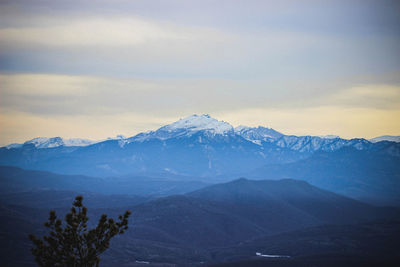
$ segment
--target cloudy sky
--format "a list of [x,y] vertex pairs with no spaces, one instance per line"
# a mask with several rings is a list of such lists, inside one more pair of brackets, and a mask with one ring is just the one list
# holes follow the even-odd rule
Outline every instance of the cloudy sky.
[[67,1],[51,0],[0,0],[0,145],[23,141],[39,136],[56,136],[101,139],[119,134],[131,136],[141,131],[153,129],[194,113],[205,113],[235,125],[268,126],[287,134],[308,135],[336,134],[346,138],[359,137],[369,138],[385,134],[400,135],[400,1],[340,0],[327,1],[195,0],[71,0]]

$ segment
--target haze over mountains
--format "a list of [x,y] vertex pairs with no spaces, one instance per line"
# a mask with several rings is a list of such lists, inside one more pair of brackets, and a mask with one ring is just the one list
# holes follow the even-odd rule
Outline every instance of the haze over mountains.
[[365,151],[378,151],[384,155],[400,156],[400,144],[393,142],[380,142],[374,143],[364,139],[354,139],[348,140],[339,138],[310,136],[288,136],[269,128],[260,127],[254,128],[242,126],[234,128],[228,123],[214,119],[207,115],[193,115],[154,131],[145,132],[129,138],[120,138],[91,144],[88,140],[77,139],[73,140],[65,140],[57,137],[48,139],[42,138],[36,138],[21,145],[6,146],[0,149],[0,164],[16,166],[29,169],[47,170],[67,174],[82,174],[96,176],[108,176],[121,175],[144,172],[166,172],[183,175],[202,176],[213,176],[237,173],[251,170],[266,164],[291,162],[308,157],[318,151],[332,152],[347,147]]
[[207,115],[193,115],[153,131],[145,132],[129,138],[120,137],[95,143],[85,140],[64,140],[60,138],[37,138],[20,145],[7,146],[0,148],[0,165],[14,166],[26,169],[41,170],[62,174],[98,177],[145,176],[169,178],[210,182],[227,181],[234,178],[245,177],[256,179],[269,179],[292,178],[304,180],[322,188],[375,204],[385,205],[400,204],[399,190],[400,143],[389,141],[369,141],[365,139],[344,139],[333,136],[320,137],[316,136],[295,136],[285,135],[271,128],[259,127],[253,128],[244,126],[232,127],[229,123],[217,120]]
[[[225,134],[232,131],[248,140],[258,143],[260,141],[275,140],[285,135],[271,128],[266,128],[262,126],[254,127],[250,127],[241,125],[235,128],[226,122],[218,121],[206,114],[202,115],[194,115],[187,117],[169,125],[162,127],[156,131],[151,131],[137,134],[136,136],[129,138],[119,135],[114,138],[107,138],[106,140],[96,141],[78,138],[66,139],[59,137],[53,137],[49,138],[45,137],[38,137],[20,144],[15,143],[5,146],[7,148],[19,148],[25,145],[33,144],[36,148],[49,148],[61,146],[86,146],[105,141],[118,139],[122,140],[126,139],[135,140],[143,140],[152,138],[167,139],[180,134],[178,133],[184,134],[185,130],[188,132],[205,131],[217,134]],[[400,136],[384,135],[367,140],[374,143],[382,141],[400,142]],[[327,135],[323,136],[313,136],[325,139],[340,139],[340,137],[336,135]]]
[[[344,262],[350,258],[357,261],[360,251],[365,254],[362,259],[374,259],[386,257],[386,262],[397,259],[396,255],[386,254],[394,249],[393,237],[399,236],[398,227],[399,210],[394,208],[379,208],[314,187],[305,182],[287,179],[278,181],[253,181],[246,179],[238,179],[231,182],[209,186],[184,194],[155,198],[136,197],[132,195],[106,195],[95,193],[85,193],[85,202],[89,209],[89,218],[98,218],[102,212],[115,216],[128,208],[133,212],[129,230],[111,244],[113,248],[102,257],[104,266],[130,266],[138,260],[156,264],[177,264],[182,266],[254,258],[256,252],[273,253],[298,257],[328,253],[339,259],[345,255]],[[68,212],[68,203],[74,198],[70,191],[35,191],[5,194],[0,200],[1,230],[0,237],[1,245],[5,248],[0,254],[8,266],[33,266],[26,235],[32,232],[42,234],[42,222],[46,219],[48,209],[52,206],[60,216]],[[368,232],[368,237],[373,239],[376,245],[363,234],[359,234],[360,227],[370,228],[375,227]],[[379,244],[390,245],[389,250],[378,249]],[[94,224],[97,220],[90,220],[89,225]],[[299,247],[293,248],[293,240]],[[340,240],[347,240],[343,244]]]
[[[144,262],[159,264],[195,265],[227,262],[237,266],[259,264],[260,255],[287,255],[292,258],[278,259],[275,266],[309,266],[317,262],[317,266],[326,266],[334,258],[340,266],[352,261],[354,267],[368,261],[378,261],[378,266],[400,261],[395,252],[396,237],[400,237],[400,143],[386,140],[344,139],[334,136],[289,136],[270,128],[241,126],[234,128],[229,123],[217,120],[207,115],[193,115],[158,129],[127,138],[122,136],[98,142],[80,139],[36,138],[21,144],[15,144],[0,148],[0,186],[1,246],[6,248],[0,255],[8,266],[29,266],[33,264],[27,240],[28,233],[43,234],[41,224],[46,220],[48,209],[54,208],[61,215],[66,214],[75,195],[83,194],[91,218],[97,218],[104,212],[114,217],[129,208],[133,213],[129,231],[113,243],[113,249],[104,254],[104,266],[130,266]],[[261,264],[271,263],[267,257]]]
[[[400,0],[301,1],[223,0],[190,1],[176,0],[76,0],[64,1],[0,0],[0,267],[33,267],[46,249],[33,258],[35,244],[28,238],[31,233],[54,245],[53,238],[60,238],[60,221],[67,235],[55,248],[56,265],[80,267],[94,254],[93,243],[102,246],[121,224],[117,223],[119,216],[130,210],[129,229],[113,238],[105,253],[100,255],[100,267],[259,267],[400,267]],[[68,215],[77,196],[82,196],[84,208],[77,208],[89,217],[76,227],[76,220]],[[55,236],[46,226],[49,220],[58,232]],[[85,239],[92,241],[74,247],[70,243]],[[61,252],[74,253],[73,257],[60,257]],[[99,229],[83,234],[98,224],[101,217]],[[55,211],[59,220],[53,220],[51,209]],[[76,228],[79,233],[68,235]]]

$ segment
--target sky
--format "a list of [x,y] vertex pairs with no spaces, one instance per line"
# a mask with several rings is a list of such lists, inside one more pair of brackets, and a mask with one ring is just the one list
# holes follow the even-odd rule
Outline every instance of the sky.
[[236,126],[241,125],[271,127],[286,134],[305,135],[338,135],[344,138],[370,138],[382,135],[400,135],[400,1],[372,0],[269,1],[265,0],[86,0],[16,0],[8,1],[0,0],[0,145],[23,142],[38,136],[50,137],[55,136],[70,138],[77,137],[98,140],[118,135],[132,136],[140,132],[154,129],[193,114],[207,114]]

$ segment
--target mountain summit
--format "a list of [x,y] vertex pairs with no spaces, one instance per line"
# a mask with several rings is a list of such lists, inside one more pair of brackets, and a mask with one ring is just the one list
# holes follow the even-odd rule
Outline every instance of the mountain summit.
[[233,126],[228,123],[223,121],[219,121],[209,116],[208,114],[198,115],[195,114],[179,120],[173,123],[160,128],[160,130],[173,131],[178,130],[199,131],[206,130],[212,132],[216,134],[222,134],[233,131]]
[[233,126],[228,123],[223,121],[219,121],[211,117],[207,114],[199,115],[195,114],[179,120],[168,125],[162,127],[155,131],[151,131],[139,134],[129,139],[129,142],[138,141],[143,141],[153,139],[157,139],[164,140],[177,137],[190,136],[198,132],[205,132],[212,135],[223,135],[231,133],[233,134],[234,130]]

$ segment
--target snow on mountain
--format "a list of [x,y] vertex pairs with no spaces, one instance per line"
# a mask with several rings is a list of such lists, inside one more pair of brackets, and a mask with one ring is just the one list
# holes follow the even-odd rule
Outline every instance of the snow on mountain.
[[106,139],[102,141],[111,140],[122,140],[127,139],[127,137],[123,135],[118,135],[114,137],[109,137]]
[[327,151],[334,151],[346,146],[352,146],[358,149],[363,149],[367,145],[368,141],[363,139],[357,139],[358,141],[345,140],[335,135],[317,136],[303,136],[285,135],[273,129],[259,126],[260,127],[253,128],[245,126],[239,126],[235,128],[235,133],[241,136],[247,140],[260,145],[264,143],[272,143],[282,148],[289,148],[289,149],[301,152],[313,152],[318,150]]
[[[269,128],[239,126],[234,129],[230,124],[223,121],[219,121],[207,115],[192,115],[160,128],[154,131],[145,132],[129,138],[121,136],[97,142],[81,139],[64,139],[60,137],[46,138],[35,138],[21,145],[12,144],[7,148],[0,149],[0,165],[7,165],[72,174],[79,173],[92,176],[125,175],[138,172],[166,172],[190,176],[205,176],[228,175],[247,172],[268,164],[280,164],[292,162],[312,156],[316,152],[332,152],[345,148],[376,151],[390,155],[400,157],[400,143],[373,143],[364,139],[358,139],[324,138],[316,136],[301,136],[285,135]],[[87,146],[79,149],[73,148],[62,149],[66,146]],[[43,150],[36,154],[35,148]],[[61,149],[41,149],[59,147]],[[21,153],[15,153],[19,148]],[[53,158],[49,164],[49,157]]]
[[31,144],[32,144],[37,148],[51,148],[61,146],[65,145],[64,144],[64,140],[60,137],[54,137],[50,138],[42,137],[38,137],[31,140],[25,142],[24,145]]
[[168,125],[162,127],[155,131],[152,131],[141,133],[129,139],[130,142],[137,141],[143,141],[148,140],[154,138],[164,140],[171,138],[183,136],[190,136],[199,131],[204,131],[210,134],[215,135],[223,135],[231,133],[233,134],[234,132],[233,126],[228,123],[223,121],[219,121],[213,118],[206,114],[200,115],[195,114],[179,120],[175,122]]
[[72,138],[70,139],[63,139],[64,145],[65,146],[87,146],[96,143],[96,141],[85,139],[76,138]]
[[25,144],[33,144],[38,148],[50,148],[62,146],[85,146],[90,145],[97,142],[91,140],[83,139],[78,138],[66,139],[59,137],[45,138],[47,137],[38,137],[24,143]]
[[274,145],[279,148],[289,149],[300,152],[312,152],[320,150],[325,151],[334,151],[347,146],[353,147],[360,150],[368,148],[371,144],[370,142],[378,142],[383,140],[400,142],[400,136],[383,136],[374,138],[369,141],[364,139],[353,139],[349,140],[343,139],[335,135],[317,136],[303,136],[285,135],[273,129],[260,126],[256,127],[239,126],[234,128],[229,123],[215,119],[205,114],[201,115],[192,115],[162,127],[154,131],[143,132],[129,138],[121,135],[101,141],[93,141],[85,139],[64,139],[60,137],[47,138],[41,137],[35,138],[22,144],[12,144],[5,147],[9,149],[22,147],[22,145],[31,144],[38,148],[49,148],[63,146],[87,146],[96,143],[109,140],[117,140],[120,147],[122,148],[126,145],[133,142],[142,142],[153,139],[164,140],[172,138],[180,138],[189,137],[196,133],[200,132],[211,138],[215,136],[239,136],[262,147],[266,146]]
[[23,144],[13,143],[14,144],[10,144],[6,146],[5,147],[5,148],[10,149],[15,148],[19,148],[23,146]]
[[38,137],[31,140],[27,141],[23,144],[11,144],[5,147],[8,149],[15,148],[19,148],[25,145],[33,144],[36,148],[52,148],[62,146],[87,146],[96,143],[96,141],[89,140],[85,139],[76,138],[68,139],[64,139],[60,137],[54,137],[50,138],[44,137]]
[[247,140],[257,144],[261,144],[262,141],[270,141],[275,140],[283,136],[283,134],[271,128],[266,128],[261,126],[252,128],[250,127],[244,126],[240,125],[242,126],[239,126],[234,129],[235,133],[241,136]]
[[339,136],[335,135],[325,135],[321,136],[318,136],[318,137],[326,139],[332,139],[341,138]]
[[245,139],[260,146],[273,144],[278,147],[292,150],[300,152],[314,152],[319,150],[326,151],[334,151],[346,146],[351,146],[357,149],[363,149],[367,147],[369,143],[366,139],[347,140],[331,135],[319,137],[320,136],[297,136],[285,135],[271,128],[239,126],[234,128],[228,123],[223,121],[219,121],[207,115],[192,115],[160,128],[158,130],[141,133],[133,137],[119,142],[120,147],[124,147],[127,143],[136,142],[141,142],[153,139],[166,140],[171,138],[184,137],[190,136],[200,131],[204,131],[206,134],[217,135],[233,135],[240,136]]
[[359,150],[368,149],[371,143],[365,139],[352,139],[348,140],[339,138],[324,138],[316,136],[288,136],[284,135],[275,142],[276,145],[283,148],[289,148],[289,149],[301,152],[314,152],[319,150],[324,151],[335,151],[344,147],[353,147]]
[[369,139],[369,141],[374,143],[382,141],[388,141],[400,143],[400,136],[396,136],[384,135],[385,136],[374,137],[376,138]]
[[205,130],[210,131],[216,134],[223,134],[232,131],[233,127],[228,123],[223,121],[219,121],[213,118],[206,114],[201,115],[193,115],[177,121],[161,128],[163,130],[172,132],[173,131],[184,129],[192,132]]

